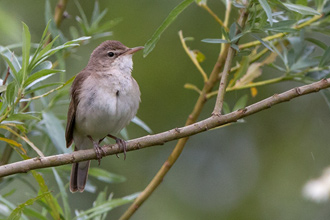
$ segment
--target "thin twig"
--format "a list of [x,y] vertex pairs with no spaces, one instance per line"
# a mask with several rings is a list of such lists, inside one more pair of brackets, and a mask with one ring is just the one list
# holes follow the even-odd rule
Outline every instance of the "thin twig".
[[[223,72],[222,73],[221,79],[219,87],[218,94],[212,115],[220,115],[221,113],[224,100],[224,96],[226,91],[226,87],[228,79],[229,74],[230,72],[233,59],[236,52],[231,46],[228,51],[228,53],[226,61]],[[238,23],[241,27],[242,26],[245,24],[248,14],[246,10],[244,9],[242,9],[240,15],[240,17]],[[238,33],[239,29],[237,27],[236,33]]]
[[[139,138],[131,140],[127,142],[127,151],[131,151],[158,145],[163,145],[164,143],[200,133],[216,127],[235,122],[239,119],[243,118],[269,108],[280,103],[289,101],[294,98],[322,90],[330,87],[330,78],[324,79],[314,83],[294,88],[279,94],[276,94],[263,100],[246,107],[225,115],[217,116],[212,116],[206,119],[190,125],[174,129],[153,135],[149,135]],[[25,173],[31,170],[57,166],[89,160],[96,160],[97,158],[94,149],[90,149],[84,150],[75,151],[72,153],[56,155],[45,157],[39,157],[0,166],[0,178],[18,173]],[[107,145],[102,147],[105,155],[114,155],[119,153],[123,153],[123,149],[114,144],[115,145]]]
[[199,5],[203,8],[216,20],[225,30],[226,31],[228,32],[229,30],[227,26],[222,21],[207,5],[208,4],[201,4]]
[[10,74],[10,67],[8,66],[6,75],[3,81],[3,84],[1,85],[5,85],[8,78]]
[[207,75],[203,69],[200,65],[196,58],[197,57],[193,55],[191,51],[187,46],[185,42],[185,38],[184,40],[182,32],[180,29],[179,34],[180,40],[182,44],[182,46],[187,54],[194,64],[201,74],[205,83],[206,81],[207,83],[208,79]]
[[[311,24],[317,21],[324,16],[322,15],[315,15],[309,20],[301,24],[294,27],[292,28],[296,30],[302,29],[302,28]],[[288,34],[288,32],[282,32],[284,33],[280,33],[262,38],[263,41],[270,41],[276,39],[281,38]],[[240,50],[243,49],[259,45],[262,43],[260,41],[256,40],[251,42],[239,45],[239,48]]]
[[67,4],[69,0],[59,0],[56,6],[54,16],[55,23],[57,27],[60,27],[62,21],[64,16],[63,16],[66,9]]

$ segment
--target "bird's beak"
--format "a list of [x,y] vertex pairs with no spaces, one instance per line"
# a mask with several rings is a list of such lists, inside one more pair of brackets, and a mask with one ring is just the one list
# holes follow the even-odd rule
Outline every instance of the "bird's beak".
[[129,48],[123,55],[133,54],[134,53],[140,50],[144,49],[144,47],[142,46],[138,46],[140,47]]

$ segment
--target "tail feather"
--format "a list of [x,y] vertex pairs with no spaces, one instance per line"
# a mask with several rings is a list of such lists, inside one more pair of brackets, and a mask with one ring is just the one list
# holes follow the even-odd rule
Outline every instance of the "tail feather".
[[88,172],[90,164],[90,161],[83,161],[85,162],[74,163],[72,167],[70,181],[70,190],[71,192],[75,192],[80,191],[78,192],[83,192],[85,187],[88,176]]

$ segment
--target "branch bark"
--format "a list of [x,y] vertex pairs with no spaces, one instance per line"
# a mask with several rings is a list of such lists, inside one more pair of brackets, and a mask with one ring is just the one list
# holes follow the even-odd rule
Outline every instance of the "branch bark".
[[[139,138],[131,140],[127,142],[127,151],[131,151],[157,145],[162,145],[167,142],[190,136],[226,124],[236,122],[237,120],[271,107],[272,106],[284,102],[289,101],[294,98],[321,90],[330,87],[330,78],[324,79],[314,83],[294,88],[282,93],[277,94],[239,110],[235,111],[225,115],[216,116],[212,116],[206,119],[190,125],[179,128],[175,128],[164,132],[153,135],[149,135]],[[25,173],[29,171],[42,168],[53,167],[72,163],[89,160],[97,159],[93,149],[89,149],[87,150],[82,150],[67,154],[63,154],[45,157],[38,157],[5,165],[0,166],[0,177],[12,175],[18,173]],[[102,147],[106,155],[112,155],[124,152],[120,148],[116,145],[106,145]]]

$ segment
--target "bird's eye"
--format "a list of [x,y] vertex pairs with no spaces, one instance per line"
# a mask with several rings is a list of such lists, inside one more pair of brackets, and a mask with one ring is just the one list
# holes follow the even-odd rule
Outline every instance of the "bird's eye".
[[109,57],[113,57],[115,54],[112,52],[108,52],[108,55]]

